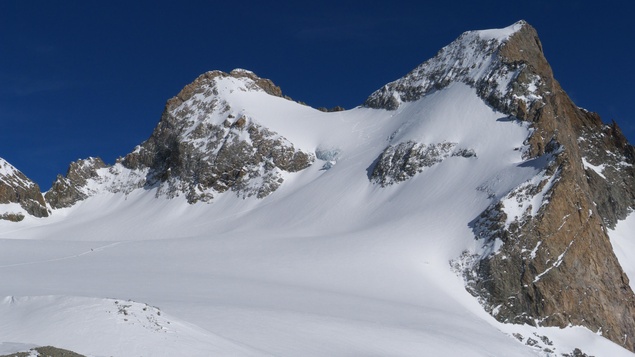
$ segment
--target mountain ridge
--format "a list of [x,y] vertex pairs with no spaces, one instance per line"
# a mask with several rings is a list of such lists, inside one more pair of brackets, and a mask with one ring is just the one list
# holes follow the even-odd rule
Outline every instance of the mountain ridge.
[[[134,189],[158,185],[162,187],[160,194],[170,197],[184,193],[190,203],[211,200],[216,193],[232,190],[247,197],[253,195],[262,198],[281,184],[280,170],[293,172],[306,167],[313,161],[312,156],[297,150],[284,138],[270,131],[239,111],[233,111],[231,105],[222,96],[225,91],[261,92],[282,98],[282,91],[269,80],[257,77],[253,72],[240,69],[228,73],[213,71],[203,74],[167,102],[162,118],[150,138],[108,169],[108,174],[100,176],[98,170],[106,167],[101,160],[90,161],[89,176],[112,192],[129,192]],[[85,174],[76,177],[58,178],[46,196],[53,208],[66,207],[90,195],[90,190],[84,190],[83,195],[67,191],[66,180],[70,180],[73,185],[81,187],[87,184]],[[71,166],[69,173],[76,172]],[[210,137],[214,139],[205,142]]]
[[[372,93],[362,106],[347,112],[323,113],[288,100],[274,83],[247,70],[211,71],[200,76],[167,102],[162,118],[149,139],[111,166],[94,157],[71,164],[65,177],[60,175],[44,196],[53,213],[100,194],[131,194],[141,189],[166,198],[184,197],[188,203],[212,202],[231,194],[246,200],[282,199],[288,182],[318,185],[318,180],[334,183],[334,176],[357,169],[353,182],[363,194],[382,197],[369,199],[367,215],[382,209],[398,193],[417,195],[410,187],[422,188],[422,182],[439,172],[476,174],[484,177],[474,188],[480,200],[473,210],[478,213],[462,223],[472,232],[473,245],[451,263],[464,278],[467,288],[499,322],[548,326],[582,325],[633,351],[635,347],[635,297],[613,251],[606,231],[635,209],[634,150],[615,124],[605,125],[597,115],[576,107],[554,78],[535,30],[523,20],[505,29],[467,32],[410,73]],[[508,136],[496,164],[492,160],[496,149],[481,142],[492,133]],[[430,188],[423,200],[453,200],[449,190]],[[346,202],[345,188],[339,188],[341,198],[320,198],[355,208],[355,202]],[[481,162],[491,173],[470,173]],[[344,222],[344,217],[331,217],[323,222]],[[407,209],[394,207],[396,213],[407,214]],[[377,213],[376,221],[389,220]]]

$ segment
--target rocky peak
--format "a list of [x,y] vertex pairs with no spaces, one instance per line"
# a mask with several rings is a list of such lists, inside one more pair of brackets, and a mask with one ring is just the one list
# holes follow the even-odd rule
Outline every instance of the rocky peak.
[[390,83],[370,95],[364,103],[366,107],[391,110],[397,109],[401,103],[415,101],[432,91],[442,89],[454,82],[460,82],[476,88],[479,95],[495,107],[504,107],[506,112],[512,112],[523,116],[527,108],[541,102],[539,91],[546,84],[540,79],[551,77],[550,69],[542,53],[542,47],[535,30],[523,20],[503,29],[465,32],[456,40],[439,51],[436,56],[420,65],[401,79]]
[[[476,54],[478,63],[487,63],[483,71],[471,70],[459,64],[458,76],[449,76],[453,71],[437,65],[447,58],[436,56],[431,63],[420,66],[416,84],[427,83],[427,76],[433,76],[433,85],[407,87],[398,83],[388,88],[396,99],[404,100],[404,93],[419,93],[443,87],[450,80],[457,80],[472,86],[486,103],[502,113],[531,123],[532,134],[527,140],[526,160],[542,163],[540,174],[495,202],[471,223],[475,234],[484,247],[482,255],[473,257],[471,268],[464,271],[469,290],[481,300],[489,311],[500,321],[554,326],[583,325],[630,349],[635,349],[635,296],[613,252],[606,230],[635,208],[635,175],[633,171],[633,149],[614,126],[604,125],[598,116],[576,106],[554,78],[535,30],[523,21],[514,25],[518,28],[502,41],[482,38],[483,32],[465,33],[443,52]],[[459,56],[459,63],[474,63]],[[464,46],[467,39],[478,46]],[[520,209],[522,214],[512,215]]]
[[234,97],[253,92],[280,97],[283,92],[269,80],[261,78],[252,72],[242,69],[236,69],[228,73],[217,71],[206,72],[182,89],[177,95],[168,101],[160,121],[150,137],[131,152],[112,166],[107,166],[99,159],[93,158],[72,163],[65,177],[59,176],[46,196],[53,208],[67,207],[98,192],[129,192],[142,187],[156,189],[156,195],[169,198],[184,195],[190,203],[199,201],[210,202],[219,192],[232,191],[242,197],[255,196],[262,199],[277,189],[283,181],[282,172],[295,172],[308,167],[314,160],[313,154],[300,151],[289,141],[269,128],[265,127],[243,107],[234,105]]
[[258,77],[254,72],[248,70],[242,69],[234,69],[228,74],[235,78],[247,78],[253,81],[254,84],[268,94],[279,97],[283,97],[280,87],[276,86],[271,80]]
[[29,179],[22,173],[4,159],[0,158],[0,219],[4,219],[14,221],[20,221],[25,217],[25,213],[37,217],[47,217],[49,213],[44,199],[37,184]]
[[237,92],[261,92],[280,97],[282,91],[269,80],[260,78],[251,71],[236,69],[228,74],[219,71],[207,72],[188,85],[174,98],[169,101],[158,125],[149,139],[122,160],[122,165],[128,169],[148,169],[147,184],[163,183],[160,192],[170,197],[184,192],[189,202],[210,201],[215,194],[231,190],[244,197],[255,195],[262,198],[274,191],[283,182],[281,171],[294,172],[308,167],[313,162],[313,155],[298,150],[285,138],[265,127],[241,108],[235,107],[230,98]]
[[184,102],[192,98],[195,94],[205,93],[208,95],[211,90],[214,94],[218,94],[217,84],[223,79],[231,78],[239,80],[234,82],[239,90],[246,91],[262,91],[273,96],[282,97],[282,92],[280,88],[274,84],[271,80],[258,77],[254,72],[243,69],[235,69],[228,73],[217,70],[209,71],[199,76],[191,83],[187,85],[174,97],[169,100],[166,105],[166,110],[171,110],[180,105]]
[[[460,263],[469,291],[479,298],[487,310],[500,321],[551,326],[583,325],[630,349],[635,350],[635,296],[615,256],[607,234],[607,227],[611,227],[635,208],[635,188],[634,151],[615,125],[604,125],[597,115],[577,107],[560,87],[544,55],[542,46],[535,29],[525,22],[521,21],[504,29],[466,32],[436,55],[397,81],[391,82],[372,94],[364,103],[366,107],[396,111],[403,103],[419,100],[431,92],[444,89],[453,83],[467,84],[492,108],[504,115],[530,123],[532,133],[525,143],[525,164],[538,165],[539,174],[499,199],[493,197],[492,205],[471,223],[476,239],[482,243],[482,249],[475,255],[466,255]],[[435,151],[416,143],[403,143],[394,147],[388,147],[378,159],[370,179],[382,185],[393,184],[413,176],[425,166],[451,155],[450,151]]]
[[586,125],[580,128],[581,135],[577,138],[584,171],[593,196],[593,201],[605,225],[612,229],[618,221],[626,218],[635,208],[635,148],[629,144],[616,123],[603,124],[596,113],[581,111],[589,118],[589,122],[595,121],[593,125]]

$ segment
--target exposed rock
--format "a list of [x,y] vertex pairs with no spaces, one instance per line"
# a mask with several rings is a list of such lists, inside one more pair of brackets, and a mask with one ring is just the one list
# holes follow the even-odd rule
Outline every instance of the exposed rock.
[[[413,141],[407,141],[396,145],[387,147],[376,161],[370,175],[370,180],[383,186],[387,186],[404,181],[423,171],[423,169],[434,165],[453,155],[457,143],[450,143],[446,142],[428,145],[417,143]],[[460,150],[459,155],[465,152]]]
[[[256,87],[261,89],[265,92],[273,96],[283,97],[280,87],[276,86],[271,80],[263,78],[258,77],[255,73],[247,70],[241,69],[234,69],[228,74],[235,78],[248,78],[252,80]],[[255,88],[254,86],[249,89]]]
[[[463,34],[456,40],[439,51],[435,57],[425,62],[399,80],[390,83],[375,92],[364,102],[364,106],[378,109],[395,110],[404,102],[414,101],[435,90],[439,90],[454,82],[462,82],[477,89],[478,94],[495,107],[506,108],[503,112],[515,115],[522,119],[526,117],[528,112],[542,105],[536,92],[549,86],[540,75],[547,71],[550,78],[550,69],[546,61],[536,68],[531,67],[526,61],[519,61],[514,55],[521,52],[531,58],[542,52],[538,39],[530,36],[512,41],[501,42],[497,39],[482,35],[481,31],[470,31]],[[536,32],[526,22],[520,21],[512,26],[516,31],[515,38],[519,32]],[[531,44],[532,40],[538,41]]]
[[96,193],[91,187],[102,191],[128,193],[139,188],[156,188],[157,195],[169,198],[184,195],[190,203],[211,201],[218,193],[232,191],[242,198],[253,196],[262,199],[277,189],[283,181],[282,172],[296,172],[309,166],[314,160],[313,155],[296,149],[288,140],[258,123],[257,119],[232,108],[225,97],[233,91],[255,91],[277,96],[282,96],[280,89],[269,80],[257,77],[252,71],[235,70],[228,74],[218,71],[207,72],[188,85],[176,96],[168,101],[159,123],[149,138],[113,166],[108,167],[99,159],[81,160],[71,165],[66,177],[59,177],[46,196],[53,208],[67,207]]
[[[528,142],[527,159],[543,158],[546,163],[536,180],[518,188],[499,201],[495,202],[472,223],[476,237],[483,242],[483,254],[463,259],[472,261],[463,272],[469,289],[499,321],[551,326],[582,325],[631,350],[635,350],[635,296],[613,252],[606,230],[635,206],[633,172],[633,147],[628,145],[616,126],[604,126],[597,116],[576,107],[554,79],[535,31],[526,23],[494,52],[495,69],[514,74],[506,92],[498,90],[486,82],[477,81],[473,84],[485,101],[501,112],[532,122],[533,133]],[[508,217],[506,205],[519,204],[526,212],[520,217]],[[528,203],[538,201],[539,208]]]
[[79,160],[70,164],[65,177],[58,175],[50,190],[45,193],[45,199],[52,208],[57,209],[72,206],[77,202],[90,196],[85,187],[89,179],[99,177],[98,170],[108,166],[99,158],[87,158],[89,159]]
[[578,142],[580,147],[587,180],[593,196],[593,201],[606,226],[613,229],[618,220],[624,219],[635,207],[635,151],[633,146],[629,145],[616,123],[609,125],[604,125],[595,113],[582,111],[593,125],[584,126]]
[[[249,78],[243,84],[249,90],[260,90],[280,96],[279,88],[268,80],[258,78],[251,72],[236,69],[228,75],[221,72],[209,72],[184,89],[187,95],[180,94],[169,101],[161,120],[151,137],[122,161],[123,166],[130,169],[148,168],[147,185],[162,185],[160,192],[170,197],[184,192],[189,202],[210,201],[214,196],[214,192],[219,193],[231,190],[243,197],[255,196],[261,199],[276,190],[282,182],[281,171],[295,172],[307,167],[313,162],[313,156],[295,149],[289,141],[257,123],[253,118],[231,114],[232,108],[223,98],[214,94],[217,90],[215,78],[222,77]],[[220,114],[226,115],[221,123],[205,119]],[[190,100],[195,94],[200,94],[200,100]]]
[[5,212],[0,215],[0,219],[14,222],[18,222],[22,221],[25,217],[24,214],[20,213],[13,213]]
[[5,355],[0,356],[1,357],[56,357],[86,357],[83,355],[79,354],[72,351],[54,347],[52,346],[45,346],[43,347],[38,347],[30,349],[28,352],[21,352]]
[[346,109],[340,106],[335,106],[335,107],[328,109],[325,107],[319,107],[315,109],[322,111],[323,112],[336,112],[343,111]]
[[[37,217],[47,217],[49,213],[44,199],[37,184],[29,179],[21,172],[6,161],[0,158],[0,204],[9,204],[13,203],[17,204],[28,214]],[[8,211],[10,212],[0,212],[0,219],[4,219],[12,221],[21,221],[25,215],[21,212]]]
[[575,348],[571,353],[567,354],[562,354],[563,357],[593,357],[595,356],[590,356],[583,352],[578,348]]
[[250,81],[245,81],[248,90],[260,90],[277,97],[283,97],[281,89],[270,80],[258,77],[254,72],[242,69],[234,69],[229,74],[218,70],[206,72],[198,77],[191,83],[187,85],[174,97],[169,100],[166,105],[166,110],[171,110],[180,105],[184,102],[192,98],[193,94],[200,93],[201,88],[209,88],[214,86],[217,78],[224,78],[228,77],[239,78],[246,78]]

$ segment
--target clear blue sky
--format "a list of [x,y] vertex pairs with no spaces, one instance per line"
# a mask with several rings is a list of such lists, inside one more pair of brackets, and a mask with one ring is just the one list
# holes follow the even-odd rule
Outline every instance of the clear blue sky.
[[633,115],[635,72],[635,27],[632,22],[635,11],[620,2],[554,1],[397,1],[385,2],[357,1],[279,3],[235,1],[54,1],[0,0],[0,155],[37,182],[46,191],[58,173],[64,174],[71,160],[100,155],[108,164],[127,153],[148,137],[159,119],[166,101],[202,72],[215,69],[246,68],[274,81],[287,95],[316,107],[341,105],[348,109],[358,105],[375,89],[402,76],[467,30],[504,27],[524,18],[538,30],[546,54],[560,83],[578,105],[599,113],[606,123],[614,119],[622,128],[631,142],[635,142],[635,119]]

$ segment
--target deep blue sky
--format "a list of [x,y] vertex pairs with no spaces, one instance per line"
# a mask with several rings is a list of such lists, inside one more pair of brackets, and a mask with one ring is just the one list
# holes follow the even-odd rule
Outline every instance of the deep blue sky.
[[0,7],[0,155],[41,185],[43,190],[48,189],[58,173],[65,173],[69,163],[79,158],[98,155],[110,164],[147,138],[158,121],[166,101],[201,73],[215,69],[246,68],[274,81],[287,95],[316,107],[357,106],[375,89],[402,76],[467,30],[504,27],[524,18],[538,30],[546,55],[560,83],[578,105],[599,113],[605,122],[615,119],[631,141],[635,143],[635,119],[632,108],[635,77],[635,28],[632,21],[635,10],[609,1],[436,1],[346,2],[279,3],[234,1],[62,1],[1,0]]

